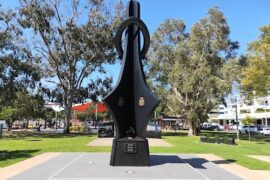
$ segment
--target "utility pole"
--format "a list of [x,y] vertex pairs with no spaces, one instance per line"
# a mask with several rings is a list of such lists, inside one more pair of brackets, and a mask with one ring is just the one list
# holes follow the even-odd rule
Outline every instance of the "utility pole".
[[57,131],[57,125],[58,120],[57,122],[58,115],[56,110],[55,113],[55,125],[56,127],[55,127]]
[[235,108],[236,114],[236,118],[237,132],[237,140],[240,140],[239,135],[239,126],[238,113],[238,106],[237,108],[238,104],[237,99],[235,96],[235,101],[236,103]]
[[95,107],[95,122],[96,120],[95,125],[95,130],[97,125],[98,119],[98,102],[96,102]]
[[97,123],[98,116],[97,118],[98,112],[98,104],[96,103],[95,111],[96,109],[95,113],[95,117]]
[[268,101],[266,99],[265,104],[265,120],[266,128],[268,125],[268,120],[267,113],[267,109]]

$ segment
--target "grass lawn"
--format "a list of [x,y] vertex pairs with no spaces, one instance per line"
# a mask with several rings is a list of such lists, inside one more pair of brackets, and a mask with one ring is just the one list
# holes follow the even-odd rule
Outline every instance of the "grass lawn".
[[[212,153],[228,160],[234,162],[251,169],[270,170],[270,163],[257,160],[246,156],[247,155],[270,155],[270,137],[266,138],[255,137],[251,142],[244,140],[237,142],[237,146],[222,145],[216,144],[207,144],[199,142],[199,137],[187,137],[185,132],[172,133],[165,133],[162,139],[164,139],[173,145],[173,147],[150,147],[150,153]],[[30,135],[20,135],[16,138],[9,138],[0,140],[0,167],[4,167],[15,163],[44,152],[110,152],[111,148],[109,147],[90,147],[84,146],[97,137],[94,135],[64,135],[32,134]],[[218,133],[216,132],[205,132],[214,136]],[[231,134],[221,133],[222,136],[234,136]],[[247,139],[247,137],[243,135],[243,139]]]

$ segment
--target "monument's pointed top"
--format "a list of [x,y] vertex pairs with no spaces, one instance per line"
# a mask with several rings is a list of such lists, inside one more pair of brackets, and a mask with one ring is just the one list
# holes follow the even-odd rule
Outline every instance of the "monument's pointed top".
[[129,4],[130,3],[139,3],[138,0],[130,0]]

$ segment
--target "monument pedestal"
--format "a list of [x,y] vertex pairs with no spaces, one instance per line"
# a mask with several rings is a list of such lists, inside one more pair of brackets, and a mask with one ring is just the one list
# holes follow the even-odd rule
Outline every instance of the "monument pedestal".
[[149,151],[148,140],[140,137],[130,138],[124,137],[126,138],[114,139],[113,142],[112,151],[111,156],[110,165],[115,166],[149,166]]

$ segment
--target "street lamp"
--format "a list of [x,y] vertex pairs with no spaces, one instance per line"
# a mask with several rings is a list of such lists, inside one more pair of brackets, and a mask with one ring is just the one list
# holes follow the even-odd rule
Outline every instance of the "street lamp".
[[268,101],[266,99],[265,104],[265,120],[266,128],[268,125],[268,120],[267,113],[267,109]]
[[237,133],[237,139],[239,140],[240,139],[239,136],[239,126],[238,113],[238,109],[237,105],[238,107],[237,99],[235,96],[234,102],[237,104],[234,105],[235,109],[235,114],[236,112],[235,116],[236,114],[236,119]]

